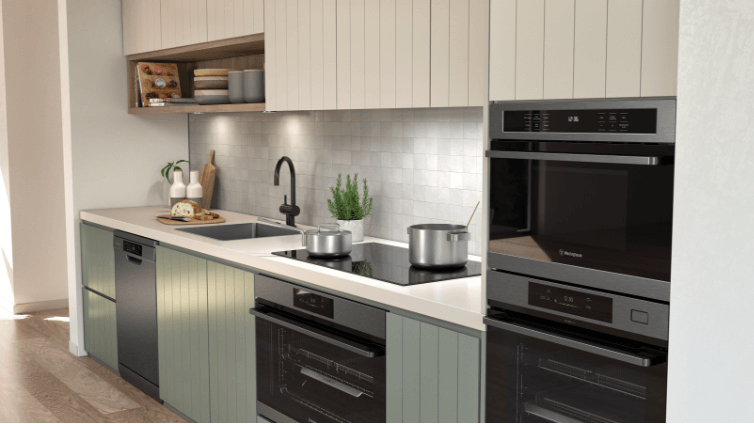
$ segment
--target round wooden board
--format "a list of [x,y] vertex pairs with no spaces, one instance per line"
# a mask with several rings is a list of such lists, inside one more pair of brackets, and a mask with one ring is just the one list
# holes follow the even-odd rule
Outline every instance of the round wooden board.
[[201,225],[223,223],[227,221],[223,217],[219,217],[215,219],[207,221],[191,218],[191,221],[188,222],[172,220],[168,218],[170,215],[157,216],[157,220],[162,223],[168,225]]

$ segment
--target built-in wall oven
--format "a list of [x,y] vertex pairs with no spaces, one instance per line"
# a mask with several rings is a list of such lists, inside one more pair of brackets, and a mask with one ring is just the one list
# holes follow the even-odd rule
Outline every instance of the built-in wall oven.
[[249,312],[256,316],[257,394],[257,413],[272,422],[386,422],[385,393],[386,376],[385,349],[386,314],[383,310],[264,276],[256,276],[255,281],[255,307]]

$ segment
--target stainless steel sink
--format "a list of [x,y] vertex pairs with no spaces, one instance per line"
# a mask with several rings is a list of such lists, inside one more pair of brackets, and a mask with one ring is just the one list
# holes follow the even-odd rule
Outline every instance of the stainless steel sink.
[[245,224],[223,225],[216,225],[201,227],[182,228],[177,230],[185,232],[223,241],[237,240],[258,238],[282,236],[293,235],[299,235],[300,233],[294,230],[256,223],[249,223]]

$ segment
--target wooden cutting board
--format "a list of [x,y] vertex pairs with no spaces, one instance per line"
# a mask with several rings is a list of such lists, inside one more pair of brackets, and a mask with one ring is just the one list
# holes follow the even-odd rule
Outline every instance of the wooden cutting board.
[[157,217],[158,221],[166,225],[201,225],[221,223],[227,222],[224,218],[219,216],[217,218],[207,221],[191,218],[191,221],[186,222],[182,221],[178,221],[169,219],[169,215],[162,215]]
[[211,150],[209,159],[207,164],[202,167],[200,175],[200,182],[203,191],[202,208],[205,209],[210,210],[216,176],[216,168],[213,163],[215,152],[215,150]]

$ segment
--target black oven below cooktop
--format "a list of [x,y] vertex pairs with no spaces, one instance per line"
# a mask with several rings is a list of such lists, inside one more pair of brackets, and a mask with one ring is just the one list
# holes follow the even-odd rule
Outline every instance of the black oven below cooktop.
[[317,258],[310,256],[305,249],[277,252],[273,252],[274,255],[285,257],[383,281],[404,286],[420,284],[481,275],[481,262],[470,261],[462,268],[451,270],[426,270],[413,267],[409,261],[409,249],[378,243],[353,244],[353,249],[350,255],[342,258],[332,259]]

